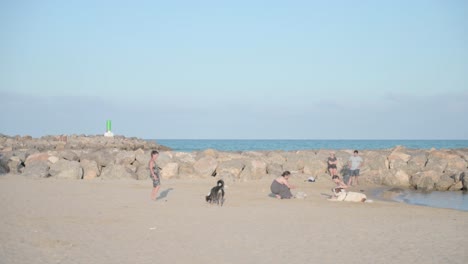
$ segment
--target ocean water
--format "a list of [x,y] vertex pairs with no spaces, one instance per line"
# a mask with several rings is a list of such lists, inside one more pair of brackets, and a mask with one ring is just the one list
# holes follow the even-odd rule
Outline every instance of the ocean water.
[[[386,149],[393,148],[399,145],[414,149],[429,149],[433,148],[438,149],[468,148],[468,140],[213,140],[205,139],[201,140],[183,139],[152,139],[158,143],[171,148],[175,151],[191,152],[196,151],[201,151],[207,149],[215,149],[219,151],[260,151],[279,150],[286,151],[318,149],[348,149],[369,150]],[[438,192],[424,193],[409,191],[395,200],[410,204],[453,209],[465,211],[468,211],[468,194],[465,192]]]
[[408,148],[421,149],[429,149],[433,148],[437,149],[468,148],[468,140],[261,140],[235,140],[231,139],[227,140],[218,140],[205,139],[201,140],[185,139],[155,139],[157,143],[171,148],[176,151],[189,152],[198,151],[208,149],[215,149],[221,151],[257,151],[280,150],[285,151],[319,149],[356,149],[360,150],[371,149],[388,149],[400,145]]
[[468,211],[468,193],[460,191],[454,192],[445,192],[435,191],[428,193],[419,192],[415,191],[408,191],[401,195],[395,198],[396,201],[408,203],[409,204],[425,206],[443,208],[447,208],[465,211]]

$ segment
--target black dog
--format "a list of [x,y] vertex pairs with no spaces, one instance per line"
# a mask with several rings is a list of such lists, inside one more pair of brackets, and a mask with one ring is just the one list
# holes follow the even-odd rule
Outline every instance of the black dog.
[[224,200],[224,193],[225,195],[224,188],[224,181],[222,180],[218,180],[217,185],[218,186],[213,187],[210,192],[206,197],[206,202],[211,203],[215,203],[218,205],[219,205],[223,206]]

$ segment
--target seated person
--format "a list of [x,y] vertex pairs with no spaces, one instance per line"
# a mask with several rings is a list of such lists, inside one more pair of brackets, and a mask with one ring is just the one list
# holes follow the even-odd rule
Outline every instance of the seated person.
[[290,189],[295,188],[295,187],[289,184],[288,179],[289,179],[291,174],[289,171],[286,171],[282,173],[281,177],[276,178],[272,183],[270,187],[271,191],[275,196],[276,198],[281,199],[289,199],[293,197],[292,193],[291,193]]
[[338,175],[334,175],[332,178],[333,182],[337,185],[337,187],[343,188],[345,189],[349,187],[342,181]]

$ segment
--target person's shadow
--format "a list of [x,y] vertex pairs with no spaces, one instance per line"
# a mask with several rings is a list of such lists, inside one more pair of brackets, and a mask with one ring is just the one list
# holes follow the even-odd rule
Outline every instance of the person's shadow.
[[173,188],[169,188],[161,192],[157,198],[155,199],[158,200],[163,199],[167,197],[169,193],[169,192],[173,190]]

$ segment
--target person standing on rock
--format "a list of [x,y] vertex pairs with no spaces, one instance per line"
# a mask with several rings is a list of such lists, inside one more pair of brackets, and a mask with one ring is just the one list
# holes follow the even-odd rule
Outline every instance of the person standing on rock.
[[358,150],[354,150],[353,156],[350,157],[348,162],[349,172],[349,180],[347,184],[348,186],[352,186],[354,182],[357,186],[359,183],[358,184],[358,179],[360,172],[360,167],[361,169],[363,163],[363,159],[358,155]]
[[151,193],[151,198],[152,200],[156,200],[157,194],[160,188],[161,181],[160,170],[160,169],[156,163],[156,161],[159,155],[159,152],[155,150],[154,149],[151,153],[151,158],[149,162],[149,164],[150,176],[153,182],[153,189]]

